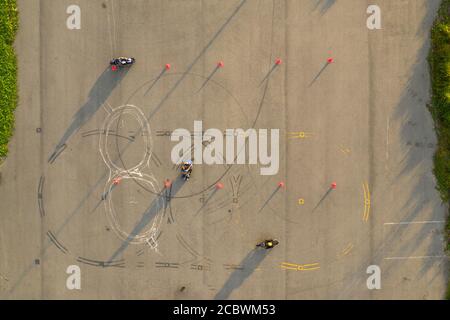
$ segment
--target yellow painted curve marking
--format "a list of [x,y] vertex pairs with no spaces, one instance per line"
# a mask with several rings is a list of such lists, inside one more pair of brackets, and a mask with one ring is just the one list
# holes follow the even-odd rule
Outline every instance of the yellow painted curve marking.
[[314,134],[310,133],[309,133],[301,131],[299,132],[288,132],[288,139],[302,139],[310,137]]
[[364,199],[364,206],[363,221],[366,222],[368,221],[370,214],[371,200],[369,187],[367,183],[363,183]]
[[350,243],[343,249],[342,253],[344,256],[349,254],[352,250],[354,246],[352,243]]
[[345,154],[348,155],[352,154],[351,153],[351,149],[343,146],[339,146],[340,151]]
[[296,271],[311,271],[315,270],[320,269],[319,263],[304,264],[302,265],[285,262],[284,262],[279,266],[283,269],[291,270]]

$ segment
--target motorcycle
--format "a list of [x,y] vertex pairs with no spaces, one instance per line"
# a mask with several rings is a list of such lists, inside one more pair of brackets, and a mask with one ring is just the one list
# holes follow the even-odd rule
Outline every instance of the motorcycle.
[[110,61],[110,65],[112,66],[113,70],[115,70],[119,67],[131,66],[131,65],[135,63],[135,58],[131,57],[132,58],[124,57],[118,57],[120,58],[115,58]]
[[256,247],[260,247],[266,249],[270,249],[274,247],[279,244],[279,241],[275,239],[270,239],[272,240],[266,240],[257,244]]
[[190,179],[190,176],[192,172],[192,168],[193,166],[191,161],[186,161],[188,162],[184,162],[181,167],[181,174],[184,180],[187,181]]

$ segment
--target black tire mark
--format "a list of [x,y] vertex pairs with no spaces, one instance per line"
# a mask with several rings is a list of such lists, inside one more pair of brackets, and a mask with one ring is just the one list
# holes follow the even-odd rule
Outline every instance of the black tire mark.
[[45,210],[43,200],[43,189],[45,181],[45,177],[43,176],[41,176],[39,181],[38,190],[38,205],[39,211],[41,218],[45,216]]
[[77,257],[76,261],[93,266],[100,267],[104,268],[109,267],[125,268],[125,263],[124,259],[117,260],[111,261],[106,261],[94,260],[82,257]]
[[67,148],[67,144],[64,143],[63,145],[59,145],[50,157],[49,156],[48,163],[53,164],[54,162],[61,153]]
[[59,242],[54,234],[49,230],[47,233],[47,235],[50,241],[61,251],[65,254],[69,251]]

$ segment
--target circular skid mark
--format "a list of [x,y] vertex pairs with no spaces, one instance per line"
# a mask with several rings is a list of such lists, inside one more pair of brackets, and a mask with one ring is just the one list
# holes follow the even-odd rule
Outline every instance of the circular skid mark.
[[[166,198],[158,188],[157,181],[151,176],[146,174],[125,172],[121,172],[113,177],[111,181],[106,185],[105,192],[108,196],[105,202],[105,206],[107,217],[113,230],[119,238],[132,244],[144,244],[149,242],[154,243],[158,235],[164,215],[166,204]],[[121,222],[120,216],[116,210],[113,202],[115,189],[126,188],[126,181],[129,179],[134,179],[139,181],[143,185],[150,189],[155,196],[146,209],[138,215],[137,221],[131,225],[130,231],[125,229]],[[125,210],[121,210],[121,214],[126,215],[130,213]],[[117,179],[121,180],[120,184],[113,184]]]
[[[153,144],[151,133],[150,126],[145,116],[139,108],[133,105],[125,105],[114,109],[112,113],[108,115],[104,122],[103,129],[104,134],[100,135],[100,139],[99,146],[101,155],[105,163],[110,169],[112,171],[116,171],[120,172],[123,171],[134,172],[148,166],[151,157]],[[139,124],[139,129],[130,137],[134,140],[137,136],[142,137],[144,144],[144,154],[141,160],[136,164],[128,168],[124,168],[115,164],[116,160],[119,159],[123,162],[121,155],[119,154],[113,159],[109,151],[108,144],[108,139],[109,135],[116,136],[118,135],[116,128],[120,127],[118,122],[116,127],[112,125],[119,121],[123,121],[122,117],[125,115],[131,117]],[[128,148],[130,144],[126,144],[124,148]],[[117,150],[118,154],[121,151]]]
[[[172,100],[176,99],[183,101],[183,105],[198,106],[202,105],[203,96],[195,92],[186,95],[187,88],[183,87],[184,83],[195,84],[198,88],[208,79],[208,86],[202,89],[203,92],[211,91],[215,93],[208,99],[214,99],[215,110],[235,110],[227,115],[228,127],[233,128],[248,128],[249,124],[248,118],[243,107],[227,88],[215,80],[193,73],[173,73],[167,74],[165,73],[153,79],[146,81],[134,91],[126,101],[126,105],[153,106],[162,106],[166,103],[164,97],[171,97]],[[214,169],[209,171],[209,177],[206,183],[202,180],[198,180],[196,173],[198,169],[194,169],[193,175],[188,183],[176,193],[171,194],[171,199],[185,199],[200,196],[211,189],[228,175],[231,168],[236,166],[231,164],[229,165],[224,164],[223,166],[216,165]],[[187,122],[191,127],[193,122],[200,114],[195,112],[202,110],[195,108],[185,108],[186,113],[186,117],[179,117],[184,121],[174,126],[185,127]],[[151,108],[148,112],[148,120],[160,124],[162,123],[158,117],[165,113],[163,111],[156,115]],[[186,78],[173,94],[166,94],[167,87],[176,88],[177,78],[186,75]],[[126,162],[121,159],[125,153],[116,151],[119,159],[117,161],[121,163],[122,170],[133,171],[133,167],[127,168]],[[156,132],[158,137],[154,142],[165,144],[167,143],[161,135]],[[219,122],[210,126],[221,128],[223,119]],[[164,136],[170,137],[171,133],[169,130],[160,130],[165,133]],[[177,166],[173,164],[173,168],[179,176],[179,170]],[[120,139],[124,143],[128,143],[125,139],[120,138],[115,141]],[[168,161],[172,165],[171,159],[162,159]],[[224,140],[227,134],[224,131]],[[144,108],[147,114],[147,107]],[[147,190],[150,194],[153,191]],[[186,159],[191,156],[186,155]],[[117,134],[117,132],[109,132],[112,133]],[[155,114],[156,118],[152,118]]]

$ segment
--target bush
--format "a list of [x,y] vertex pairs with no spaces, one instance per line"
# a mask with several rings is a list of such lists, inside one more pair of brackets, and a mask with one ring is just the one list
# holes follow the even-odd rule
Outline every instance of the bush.
[[11,45],[13,44],[18,27],[18,13],[16,4],[16,0],[0,0],[0,35],[7,44]]
[[18,28],[18,14],[15,0],[0,0],[0,58],[2,62],[0,66],[0,159],[7,155],[8,147],[8,142],[12,134],[14,127],[14,113],[17,103],[17,66],[15,54],[13,46],[14,39]]
[[[429,56],[429,62],[431,71],[432,89],[432,98],[430,110],[434,120],[438,139],[438,148],[434,157],[434,172],[437,182],[437,188],[444,202],[450,201],[450,15],[450,0],[443,0],[438,15],[431,32],[431,48]],[[450,218],[448,217],[446,227],[447,243],[446,248],[448,254],[450,251]],[[450,300],[450,281],[448,284],[446,298]]]

